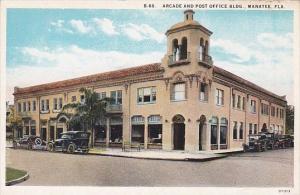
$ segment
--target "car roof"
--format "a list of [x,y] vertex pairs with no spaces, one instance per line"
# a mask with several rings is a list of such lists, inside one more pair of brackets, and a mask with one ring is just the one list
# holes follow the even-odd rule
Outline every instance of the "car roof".
[[62,135],[65,134],[71,134],[84,133],[88,133],[90,132],[80,131],[69,131],[61,133]]

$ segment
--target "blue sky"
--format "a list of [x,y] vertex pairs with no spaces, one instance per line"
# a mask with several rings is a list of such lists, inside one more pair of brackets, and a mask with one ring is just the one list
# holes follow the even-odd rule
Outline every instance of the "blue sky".
[[[183,20],[183,10],[99,10],[87,9],[83,10],[73,9],[8,9],[7,14],[7,99],[12,101],[12,90],[15,85],[21,87],[64,79],[100,72],[160,61],[166,50],[166,42],[165,31],[172,25]],[[292,55],[293,11],[258,11],[196,10],[195,19],[212,32],[210,53],[214,60],[215,64],[266,88],[280,95],[288,95],[289,102],[293,102],[293,86]]]

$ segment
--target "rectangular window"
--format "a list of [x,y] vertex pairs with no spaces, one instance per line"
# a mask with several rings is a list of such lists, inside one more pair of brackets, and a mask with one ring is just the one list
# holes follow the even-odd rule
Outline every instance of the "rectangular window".
[[58,109],[58,105],[57,98],[54,98],[53,103],[53,109],[56,110]]
[[254,124],[253,128],[254,126],[254,134],[257,134],[257,124]]
[[21,112],[22,108],[21,110],[21,103],[18,103],[18,112]]
[[32,102],[33,106],[32,110],[35,111],[36,111],[36,101],[35,100]]
[[220,89],[216,89],[216,105],[224,105],[224,91]]
[[201,83],[200,86],[200,100],[203,101],[208,101],[208,85],[205,83]]
[[63,105],[63,103],[62,98],[59,98],[58,107],[58,109],[62,109]]
[[261,113],[265,115],[269,115],[269,106],[267,104],[261,103]]
[[98,99],[101,99],[99,100],[106,98],[106,92],[101,92],[99,93],[98,94]]
[[116,91],[111,91],[110,96],[112,99],[112,104],[117,105],[122,104],[122,91],[120,90]]
[[241,96],[238,95],[237,98],[237,108],[240,109],[241,107]]
[[249,135],[253,134],[252,133],[252,123],[249,123]]
[[245,110],[246,100],[246,98],[244,96],[242,99],[242,110]]
[[72,97],[71,101],[74,102],[76,102],[76,96],[72,96]]
[[145,88],[139,88],[138,91],[138,103],[154,103],[156,100],[156,88],[154,87],[149,87]]
[[80,97],[80,103],[85,103],[85,97],[86,96],[82,95]]
[[251,113],[256,113],[256,101],[255,100],[251,100],[250,103],[250,109]]
[[235,94],[232,94],[232,107],[235,108],[236,106],[236,98]]
[[29,101],[28,103],[27,110],[30,111],[31,111],[31,102]]
[[185,83],[177,83],[173,85],[172,100],[180,101],[181,100],[185,100],[186,98]]
[[50,110],[49,109],[49,99],[47,99],[46,102],[46,111]]
[[45,100],[41,100],[41,111],[45,111],[46,110],[45,107]]
[[275,114],[275,107],[273,105],[271,108],[271,116],[273,116],[274,118]]
[[279,108],[277,108],[276,111],[276,117],[279,117]]
[[26,112],[26,102],[23,102],[23,112]]

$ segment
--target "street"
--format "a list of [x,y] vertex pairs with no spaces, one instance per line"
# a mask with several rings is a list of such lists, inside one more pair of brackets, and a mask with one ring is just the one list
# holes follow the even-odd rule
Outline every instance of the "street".
[[113,157],[75,154],[75,155],[60,153],[51,153],[44,151],[31,151],[20,149],[16,150],[12,149],[6,149],[7,159],[7,165],[11,167],[28,171],[31,177],[28,180],[17,185],[24,185],[85,186],[209,186],[216,186],[223,187],[227,186],[240,187],[293,187],[293,148],[255,153],[245,153],[233,154],[229,157],[217,160],[202,162],[169,161],[159,160],[148,160]]

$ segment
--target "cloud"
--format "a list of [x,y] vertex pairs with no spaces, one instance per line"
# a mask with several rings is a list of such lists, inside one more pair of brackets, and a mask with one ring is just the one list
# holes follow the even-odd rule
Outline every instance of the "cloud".
[[73,78],[113,70],[151,63],[155,62],[155,58],[158,63],[164,54],[160,52],[150,52],[138,54],[136,53],[128,53],[116,51],[100,51],[89,49],[85,49],[81,48],[76,45],[71,45],[63,48],[59,47],[54,49],[44,48],[33,48],[27,47],[21,48],[22,53],[24,54],[26,58],[30,59],[30,65],[25,65],[11,66],[7,68],[7,97],[10,102],[13,102],[13,98],[12,93],[15,86],[23,87],[28,86]]
[[221,49],[222,50],[226,53],[235,56],[234,60],[233,58],[232,60],[236,62],[244,62],[250,60],[251,55],[251,51],[248,48],[241,44],[230,40],[216,39],[218,40],[214,40],[211,42],[212,46],[212,47],[216,47]]
[[78,32],[82,34],[86,34],[92,32],[93,32],[94,29],[88,24],[87,23],[87,22],[80,20],[70,20],[70,22],[69,22],[72,28]]
[[271,33],[263,33],[258,35],[256,40],[248,44],[237,43],[231,40],[216,40],[212,41],[212,46],[216,49],[221,49],[222,53],[230,54],[236,58],[232,59],[230,55],[224,59],[218,58],[218,55],[214,55],[214,64],[242,77],[279,95],[287,95],[289,105],[294,103],[293,94],[293,85],[294,81],[293,66],[293,53],[291,48],[292,42],[290,33],[280,35]]
[[51,28],[47,29],[51,32],[53,29],[58,32],[62,32],[71,34],[75,33],[72,30],[65,27],[65,21],[60,19],[59,20],[52,22],[50,22],[50,24]]
[[148,39],[153,40],[154,40],[159,43],[161,43],[163,42],[165,38],[164,34],[157,31],[153,28],[147,24],[143,24],[139,25],[131,23],[125,25],[124,26],[123,24],[122,29],[125,35],[129,36],[127,37],[129,38],[136,41],[140,41]]
[[149,25],[147,24],[132,24],[134,23],[123,24],[116,26],[114,25],[113,21],[107,18],[95,18],[88,20],[70,20],[68,23],[62,20],[58,20],[49,24],[58,32],[64,32],[72,34],[77,33],[83,34],[87,34],[93,36],[97,35],[100,32],[102,32],[109,36],[123,35],[134,41],[153,40],[158,43],[162,43],[165,39],[165,35],[163,33],[159,32]]
[[283,35],[280,35],[272,33],[262,33],[257,36],[257,39],[258,43],[262,45],[263,47],[273,49],[291,49],[293,45],[292,44],[292,33],[287,33]]
[[118,35],[120,33],[116,31],[116,27],[113,25],[113,21],[110,20],[106,18],[101,19],[97,18],[94,18],[93,20],[101,31],[102,31],[106,34],[110,36],[114,35]]

